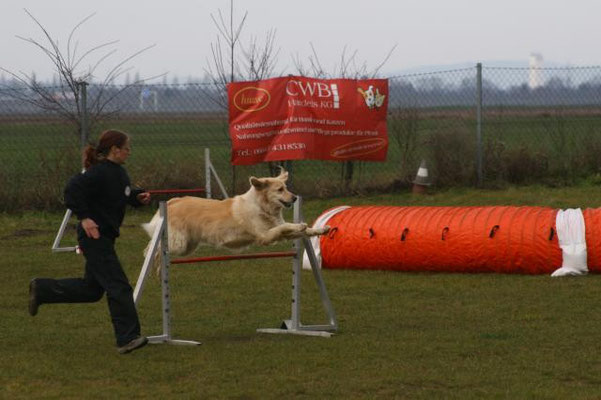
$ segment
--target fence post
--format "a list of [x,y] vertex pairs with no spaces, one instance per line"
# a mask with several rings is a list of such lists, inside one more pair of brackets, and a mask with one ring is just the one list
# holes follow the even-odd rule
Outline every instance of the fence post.
[[482,64],[477,62],[477,92],[476,115],[476,155],[477,183],[477,187],[483,187],[483,172],[482,127]]
[[292,190],[295,190],[295,185],[293,166],[292,160],[287,160],[283,163],[285,168],[289,174],[289,176],[287,184]]
[[342,164],[342,172],[343,184],[344,190],[348,193],[350,187],[353,179],[354,171],[354,165],[353,161],[344,161]]
[[81,91],[81,128],[80,126],[81,132],[80,131],[81,148],[83,149],[87,144],[89,136],[88,127],[88,118],[87,95],[87,87],[88,83],[84,81],[81,81],[77,83],[80,85]]
[[236,191],[236,166],[234,165],[232,165],[232,185],[231,190],[232,196],[235,196],[237,192]]

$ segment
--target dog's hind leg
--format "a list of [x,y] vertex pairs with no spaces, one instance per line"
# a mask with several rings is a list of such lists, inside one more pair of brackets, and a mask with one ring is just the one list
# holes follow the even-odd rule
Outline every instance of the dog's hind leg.
[[191,253],[196,247],[197,243],[194,243],[186,232],[178,229],[175,229],[170,226],[169,229],[169,250],[170,254],[174,255],[179,256],[185,255]]

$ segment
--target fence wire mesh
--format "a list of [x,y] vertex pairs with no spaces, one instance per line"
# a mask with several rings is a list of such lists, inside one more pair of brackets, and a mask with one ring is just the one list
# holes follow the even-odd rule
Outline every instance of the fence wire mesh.
[[597,67],[585,68],[519,69],[484,68],[483,128],[484,142],[484,172],[488,182],[508,181],[514,183],[538,181],[549,181],[569,183],[583,177],[596,175],[600,172],[601,126],[599,117],[601,109],[601,69]]
[[[480,173],[486,186],[537,182],[572,183],[579,179],[596,176],[601,170],[601,67],[543,68],[504,68],[483,66],[480,81],[475,66],[471,68],[390,77],[388,132],[390,145],[386,162],[330,162],[309,160],[286,162],[294,189],[304,196],[314,197],[374,191],[384,192],[409,188],[422,159],[426,161],[433,184],[439,187],[476,185]],[[146,188],[192,188],[204,186],[204,148],[210,148],[211,160],[230,194],[246,191],[249,175],[265,176],[274,172],[274,165],[266,163],[253,166],[231,167],[227,112],[223,104],[224,93],[213,84],[194,84],[114,86],[87,85],[86,117],[89,140],[94,141],[105,128],[126,130],[132,137],[133,152],[127,166],[133,181]],[[60,207],[63,187],[67,179],[80,169],[81,127],[82,112],[77,111],[82,99],[61,87],[45,88],[44,94],[65,107],[40,107],[40,94],[5,81],[0,88],[0,181],[3,191],[1,210]],[[482,89],[481,118],[478,122],[478,88]]]

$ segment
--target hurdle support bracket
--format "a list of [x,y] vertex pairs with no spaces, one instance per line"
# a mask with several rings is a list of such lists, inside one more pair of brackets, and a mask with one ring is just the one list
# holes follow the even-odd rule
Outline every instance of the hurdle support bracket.
[[196,345],[200,345],[201,342],[190,340],[173,339],[171,335],[171,311],[169,281],[169,259],[168,244],[167,209],[165,201],[160,201],[159,208],[160,224],[154,233],[148,248],[144,263],[134,290],[134,303],[137,305],[144,287],[145,282],[150,271],[153,259],[157,251],[161,251],[161,267],[162,307],[162,316],[163,334],[155,336],[148,336],[149,343],[154,344]]
[[212,198],[211,178],[213,177],[217,183],[225,199],[229,197],[225,188],[211,160],[210,155],[210,149],[206,147],[204,153],[205,165],[205,186],[206,194],[207,198]]
[[[280,328],[267,328],[257,329],[257,332],[264,333],[287,334],[311,336],[330,337],[337,331],[338,325],[334,309],[331,302],[321,273],[321,269],[319,263],[309,239],[305,237],[294,240],[294,248],[297,252],[293,257],[292,280],[291,318],[282,322]],[[301,281],[302,269],[303,249],[307,252],[314,278],[318,286],[323,307],[326,312],[328,320],[328,324],[316,325],[303,325],[301,322]],[[294,220],[297,224],[303,221],[302,211],[302,199],[299,195],[294,207]]]
[[70,209],[67,209],[64,216],[56,236],[51,248],[51,252],[77,252],[79,246],[60,247],[60,243],[63,237],[70,218],[71,218],[72,212]]

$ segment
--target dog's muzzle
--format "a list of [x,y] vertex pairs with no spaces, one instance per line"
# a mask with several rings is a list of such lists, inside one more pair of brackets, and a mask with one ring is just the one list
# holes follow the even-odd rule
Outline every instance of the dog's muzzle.
[[292,207],[293,203],[297,200],[297,196],[293,196],[292,200],[290,202],[286,202],[286,201],[280,199],[279,201],[284,205],[284,207],[288,208]]

